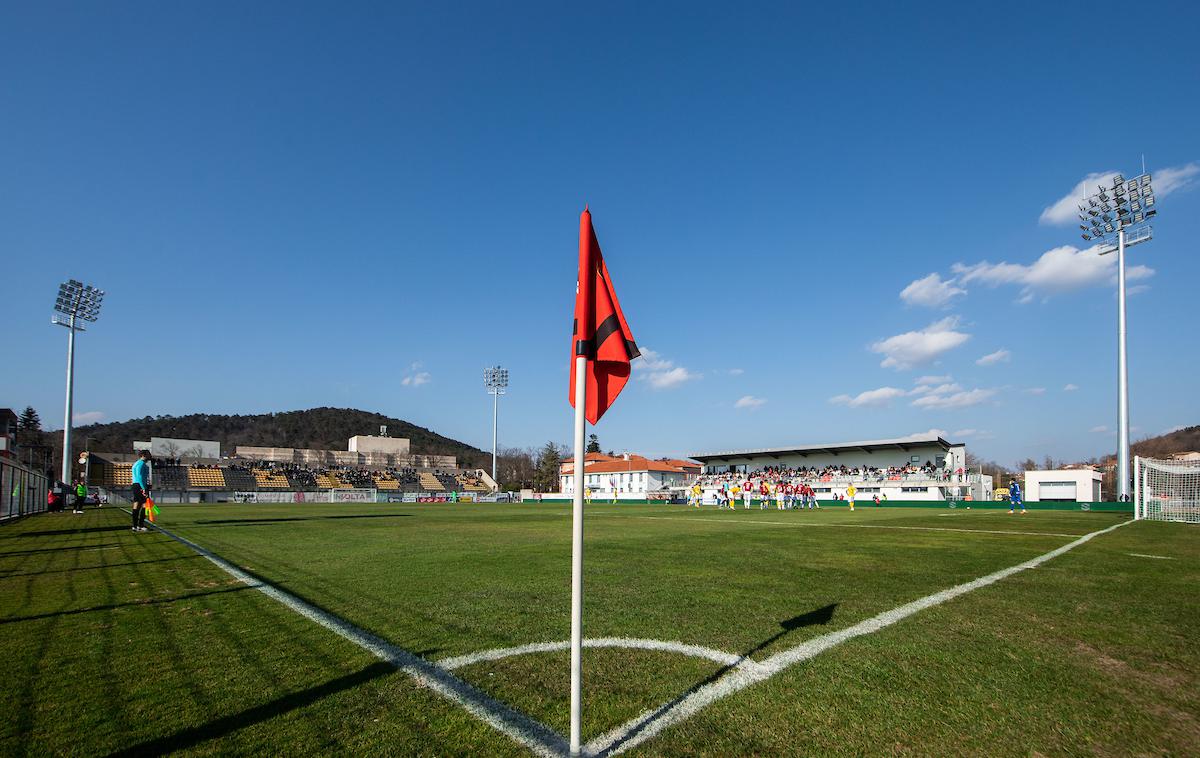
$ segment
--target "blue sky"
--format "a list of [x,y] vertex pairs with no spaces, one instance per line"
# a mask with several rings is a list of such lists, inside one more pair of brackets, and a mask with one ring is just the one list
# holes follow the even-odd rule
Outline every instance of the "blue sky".
[[1111,255],[1098,260],[1054,207],[1091,173],[1152,170],[1162,197],[1154,242],[1131,250],[1130,351],[1134,437],[1200,421],[1194,298],[1200,270],[1192,221],[1200,217],[1200,68],[1195,53],[1200,16],[1195,4],[1165,3],[1137,10],[1138,28],[1104,39],[1094,32],[1129,11],[1129,4],[1013,4],[1000,13],[951,4],[913,8],[615,4],[571,8],[560,5],[117,3],[0,4],[0,250],[4,263],[2,405],[35,406],[50,426],[61,426],[65,333],[47,323],[57,283],[73,276],[108,290],[101,322],[79,339],[76,410],[86,420],[197,412],[251,413],[329,405],[382,411],[484,447],[490,444],[490,400],[482,388],[482,367],[498,362],[511,370],[512,386],[501,407],[502,446],[570,439],[567,368],[579,212],[587,201],[630,325],[649,358],[597,430],[603,446],[653,454],[901,436],[936,429],[1003,463],[1028,456],[1085,457],[1115,449],[1115,304]]

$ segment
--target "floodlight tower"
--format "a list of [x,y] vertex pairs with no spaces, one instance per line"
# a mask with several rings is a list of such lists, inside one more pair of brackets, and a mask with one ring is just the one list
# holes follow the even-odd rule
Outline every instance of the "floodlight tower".
[[1144,173],[1127,181],[1121,174],[1114,175],[1111,187],[1098,186],[1098,192],[1087,197],[1079,207],[1081,236],[1086,241],[1095,241],[1100,255],[1117,252],[1118,280],[1118,448],[1117,475],[1119,499],[1124,502],[1130,498],[1129,397],[1128,392],[1125,249],[1152,239],[1153,228],[1148,221],[1157,214],[1156,201],[1149,173]]
[[497,478],[497,442],[498,420],[498,397],[504,394],[508,385],[508,370],[499,366],[495,366],[484,369],[484,382],[487,393],[493,395],[494,401],[492,458],[492,478],[498,488],[499,484]]
[[68,329],[68,343],[63,451],[61,474],[61,481],[67,484],[71,484],[71,443],[73,403],[74,356],[75,331],[86,331],[82,322],[95,322],[98,318],[105,292],[72,279],[61,285],[53,308],[57,312],[50,323],[62,326]]

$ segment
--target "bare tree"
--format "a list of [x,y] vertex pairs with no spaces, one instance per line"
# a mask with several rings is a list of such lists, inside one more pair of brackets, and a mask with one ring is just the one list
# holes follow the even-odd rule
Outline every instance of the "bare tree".
[[497,454],[497,475],[501,489],[510,491],[533,487],[536,468],[535,462],[537,453],[534,449],[509,448],[499,450]]

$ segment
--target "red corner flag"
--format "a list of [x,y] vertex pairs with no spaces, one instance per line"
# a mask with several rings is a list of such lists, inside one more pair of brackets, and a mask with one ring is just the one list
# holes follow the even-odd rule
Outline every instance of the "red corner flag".
[[591,424],[595,425],[612,404],[626,384],[630,375],[630,362],[640,354],[622,312],[592,225],[590,212],[585,207],[580,220],[579,267],[570,371],[569,397],[571,405],[575,404],[574,396],[576,357],[582,355],[587,358],[586,401],[585,416]]

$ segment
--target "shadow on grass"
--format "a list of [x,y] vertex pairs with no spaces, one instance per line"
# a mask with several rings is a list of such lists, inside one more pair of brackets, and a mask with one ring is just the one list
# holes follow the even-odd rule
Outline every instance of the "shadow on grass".
[[[643,716],[622,738],[597,755],[608,756],[621,749],[628,741],[642,732],[649,724],[704,687],[715,682],[736,667],[731,665],[721,667],[705,678],[693,685],[676,697]],[[739,657],[746,659],[784,637],[794,630],[810,626],[829,624],[839,604],[833,603],[828,605],[780,622],[781,630],[744,653]]]
[[413,514],[371,514],[351,515],[316,516],[306,516],[252,519],[235,519],[201,520],[195,522],[195,526],[204,525],[258,525],[283,522],[295,522],[319,520],[356,519],[399,518],[410,518]]
[[198,592],[158,599],[137,600],[124,603],[109,604],[78,609],[64,610],[41,614],[0,619],[0,624],[5,624],[57,617],[112,610],[125,607],[150,606],[171,603],[178,601],[234,592],[252,589],[248,584],[203,592]]
[[143,561],[134,561],[122,563],[106,564],[65,569],[57,569],[42,571],[14,573],[0,568],[0,580],[15,578],[23,576],[40,576],[58,573],[69,573],[74,574],[82,571],[99,570],[116,567],[194,559],[202,557],[198,555],[184,555],[171,557],[151,559]]
[[[771,637],[767,638],[751,649],[740,655],[744,658],[749,658],[785,636],[792,631],[809,626],[826,625],[831,621],[838,604],[834,603],[795,617],[780,622],[781,630]],[[718,672],[718,676],[724,672]]]
[[7,536],[3,539],[15,539],[29,537],[64,536],[82,534],[107,532],[126,531],[130,530],[128,524],[120,525],[69,528],[49,530],[31,531]]
[[206,741],[225,736],[240,729],[268,720],[294,710],[308,706],[324,698],[394,672],[395,668],[390,664],[378,662],[359,671],[304,690],[286,695],[264,704],[190,728],[184,729],[169,736],[144,742],[110,754],[114,756],[133,756],[160,755],[192,747]]
[[[32,555],[77,550],[95,550],[120,546],[121,543],[105,543],[97,545],[87,544],[34,549],[29,550],[0,552],[0,560],[9,557]],[[128,526],[123,528],[128,530]]]

